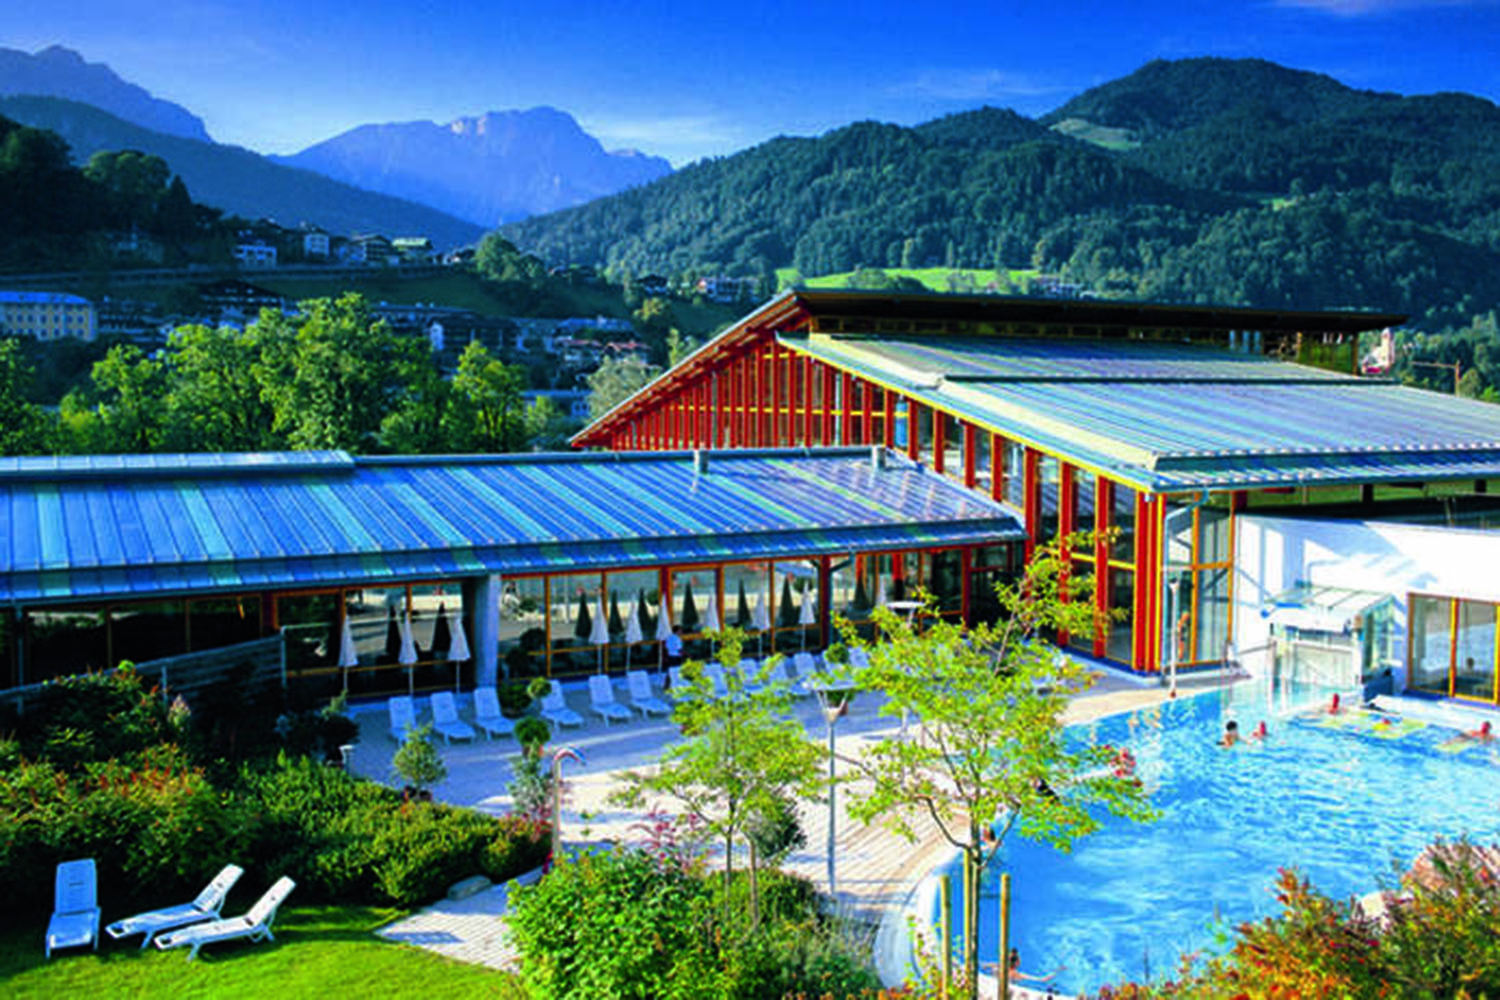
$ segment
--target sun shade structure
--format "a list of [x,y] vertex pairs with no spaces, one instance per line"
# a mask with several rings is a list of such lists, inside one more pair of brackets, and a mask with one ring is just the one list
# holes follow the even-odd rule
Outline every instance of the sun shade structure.
[[637,455],[541,455],[520,457],[354,458],[342,455],[148,456],[0,460],[0,505],[10,525],[0,536],[0,605],[153,595],[498,573],[507,574],[770,556],[785,552],[844,552],[856,548],[893,548],[1019,538],[1014,515],[902,460],[873,462],[868,449],[715,453],[704,468],[688,453]]

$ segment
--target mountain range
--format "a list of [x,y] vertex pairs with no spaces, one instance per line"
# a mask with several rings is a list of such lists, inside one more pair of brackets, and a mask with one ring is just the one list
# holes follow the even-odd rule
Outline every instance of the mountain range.
[[40,95],[60,98],[92,106],[146,129],[177,137],[205,142],[212,141],[202,120],[181,106],[155,97],[143,88],[123,80],[108,65],[86,62],[79,53],[60,46],[52,46],[33,54],[0,46],[0,96]]
[[134,148],[161,156],[183,177],[197,200],[249,218],[269,217],[289,226],[305,220],[339,234],[367,231],[426,234],[445,247],[473,241],[484,227],[574,205],[658,178],[672,171],[667,160],[629,150],[609,152],[564,112],[549,108],[496,112],[446,123],[418,122],[363,125],[287,157],[264,157],[245,149],[213,143],[203,122],[185,109],[120,78],[108,66],[89,62],[72,50],[56,45],[33,54],[0,47],[0,112],[22,123],[55,131],[67,138],[80,162],[98,150]]
[[506,225],[506,238],[552,263],[611,265],[637,272],[763,275],[791,266],[807,277],[871,267],[996,268],[1003,286],[1010,268],[1058,273],[1098,294],[1127,298],[1288,308],[1360,307],[1409,312],[1428,325],[1456,322],[1500,306],[1500,107],[1463,93],[1408,97],[1352,89],[1329,77],[1260,61],[1204,58],[1150,63],[1128,76],[1089,90],[1039,120],[988,107],[912,127],[861,121],[816,138],[779,138],[728,157],[692,165],[654,183],[567,210]]
[[429,121],[363,125],[290,156],[272,158],[278,163],[308,169],[371,190],[422,202],[472,222],[488,226],[573,206],[666,176],[672,169],[667,160],[630,150],[608,152],[568,114],[547,106],[523,111],[492,112],[439,125]]
[[101,150],[136,150],[161,157],[184,181],[194,200],[252,220],[266,218],[290,228],[306,221],[340,236],[377,231],[391,235],[425,235],[443,249],[474,243],[484,229],[424,205],[364,190],[311,172],[278,165],[248,150],[151,131],[86,104],[52,97],[0,97],[0,116],[59,134],[68,144],[76,161],[82,163]]

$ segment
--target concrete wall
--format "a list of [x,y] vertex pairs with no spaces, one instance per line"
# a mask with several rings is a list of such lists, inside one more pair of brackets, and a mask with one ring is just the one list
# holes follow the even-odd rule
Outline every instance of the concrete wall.
[[[1234,642],[1253,670],[1270,637],[1269,626],[1260,609],[1269,599],[1302,583],[1390,594],[1397,602],[1395,633],[1398,657],[1405,663],[1407,640],[1407,597],[1413,592],[1500,602],[1500,533],[1369,521],[1328,521],[1241,515],[1236,520]],[[1397,679],[1397,691],[1405,686],[1404,667]]]

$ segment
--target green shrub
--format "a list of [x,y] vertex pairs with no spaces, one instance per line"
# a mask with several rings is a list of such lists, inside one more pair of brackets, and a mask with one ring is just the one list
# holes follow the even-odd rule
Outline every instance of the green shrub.
[[533,887],[517,889],[509,923],[521,953],[522,976],[537,1000],[579,997],[780,999],[789,995],[855,997],[878,988],[879,982],[863,957],[867,950],[817,914],[817,896],[809,881],[769,869],[759,875],[764,918],[758,927],[748,927],[748,877],[736,877],[726,908],[721,879],[656,858],[648,852],[623,849],[562,862]]
[[116,671],[72,677],[44,686],[16,727],[21,751],[28,759],[50,761],[68,770],[93,761],[131,757],[154,745],[171,742],[177,737],[168,719],[168,709],[159,692],[146,684],[127,661]]
[[482,849],[480,861],[481,871],[494,882],[504,882],[540,867],[545,862],[550,851],[550,829],[519,815],[508,815],[497,820],[498,834]]
[[[526,712],[533,700],[527,689],[527,684],[520,681],[511,681],[497,686],[497,698],[503,714],[509,717],[518,718]],[[529,659],[517,649],[513,649],[511,653],[518,653],[524,661]],[[512,676],[520,676],[522,672],[513,670]],[[509,653],[507,657],[509,663]]]
[[516,888],[509,925],[521,952],[521,974],[535,1000],[575,997],[654,998],[714,995],[702,989],[718,979],[710,963],[702,914],[710,893],[700,877],[663,865],[641,852],[619,850],[604,854],[589,854],[559,863],[535,886]]
[[433,730],[429,723],[409,732],[393,758],[393,766],[398,775],[412,788],[419,792],[424,791],[446,779],[447,770],[440,754],[432,740]]
[[144,752],[134,765],[112,760],[68,771],[50,762],[24,762],[0,772],[0,896],[23,906],[50,900],[51,882],[45,877],[59,861],[91,856],[98,862],[101,894],[118,901],[150,899],[195,890],[225,862],[240,857],[246,823],[236,805],[211,786],[201,770],[192,767],[178,747],[156,747]]

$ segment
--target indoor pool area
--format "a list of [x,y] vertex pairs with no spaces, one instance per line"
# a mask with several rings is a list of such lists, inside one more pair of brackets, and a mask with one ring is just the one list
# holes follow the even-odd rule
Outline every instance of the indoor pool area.
[[[1012,835],[982,885],[981,961],[992,962],[996,954],[999,871],[1012,872],[1011,944],[1020,949],[1022,971],[1032,975],[1056,974],[1049,984],[1061,995],[1073,995],[1123,980],[1160,978],[1176,971],[1181,955],[1224,949],[1236,924],[1278,912],[1273,890],[1279,868],[1294,867],[1327,896],[1357,898],[1385,886],[1433,839],[1464,836],[1486,844],[1500,838],[1500,744],[1456,739],[1458,731],[1411,718],[1353,710],[1329,715],[1327,694],[1304,692],[1294,700],[1252,683],[1077,727],[1077,737],[1129,747],[1161,818],[1147,825],[1112,820],[1066,854]],[[1246,736],[1266,721],[1268,736],[1225,748],[1219,740],[1230,718]],[[956,899],[954,927],[962,926]]]

